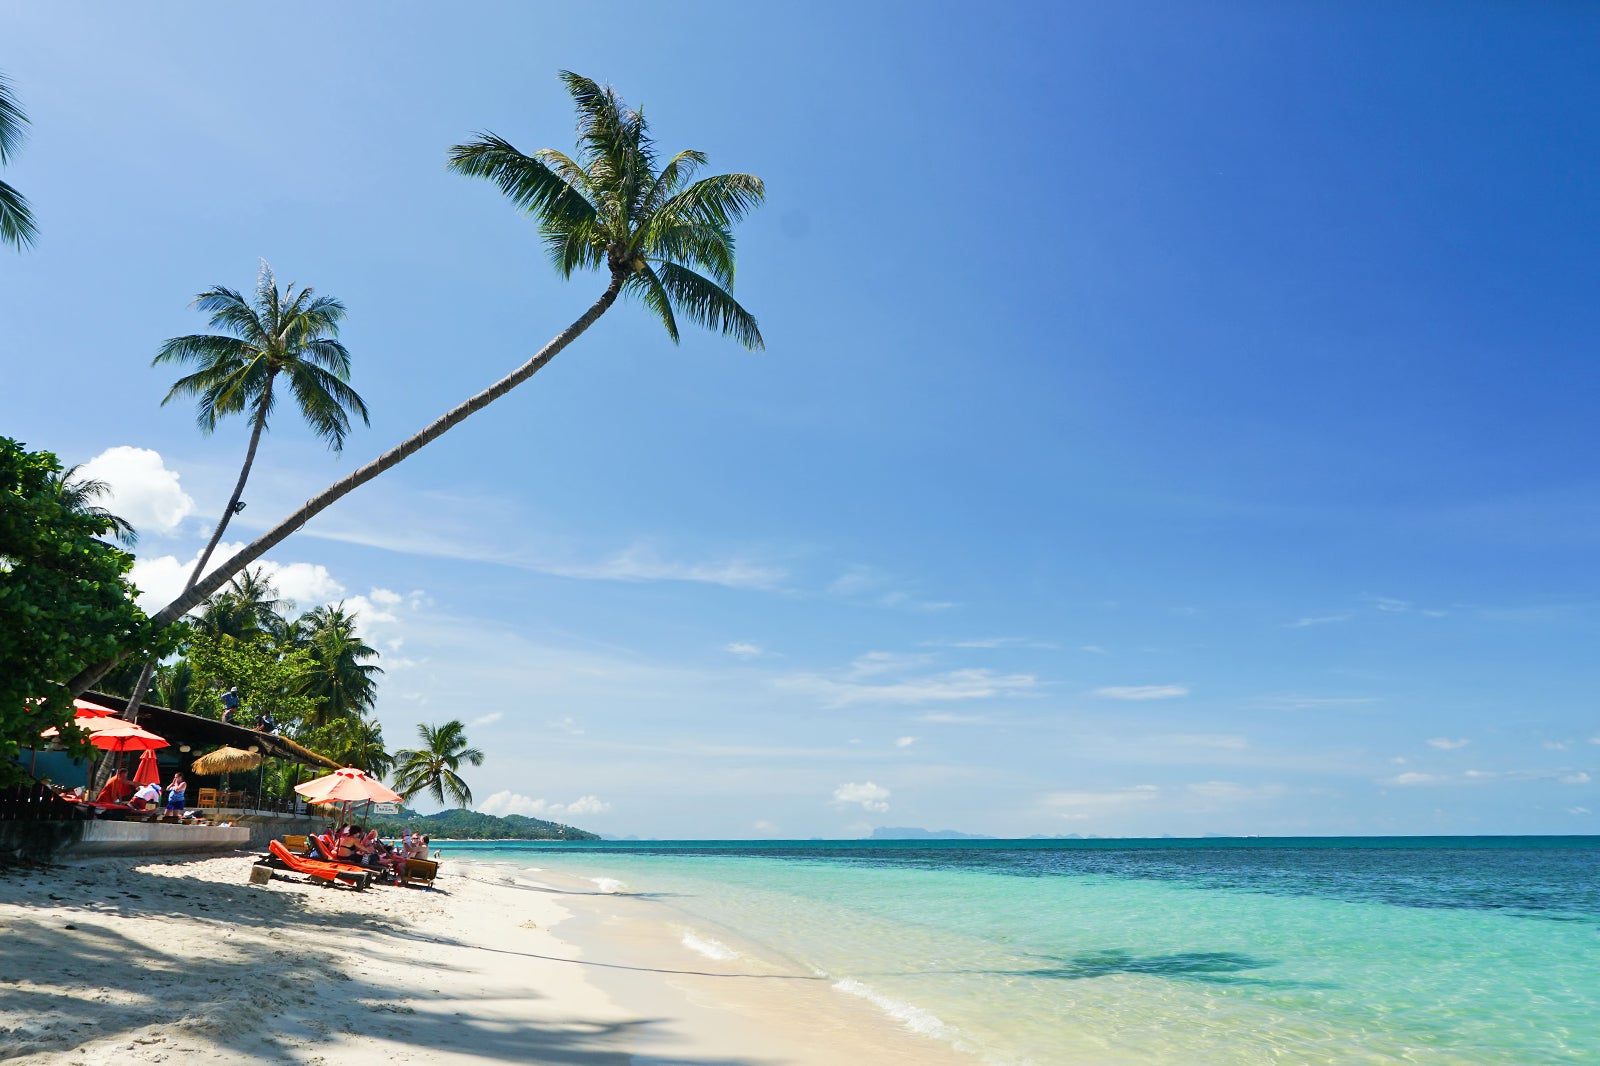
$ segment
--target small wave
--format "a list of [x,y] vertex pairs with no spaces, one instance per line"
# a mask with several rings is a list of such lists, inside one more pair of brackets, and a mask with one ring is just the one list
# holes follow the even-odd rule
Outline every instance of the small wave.
[[696,952],[708,958],[719,961],[725,961],[739,958],[739,953],[714,939],[701,938],[692,932],[687,930],[683,933],[682,940],[683,945]]
[[914,1005],[882,994],[870,986],[856,980],[847,978],[836,983],[832,987],[838,991],[864,998],[911,1031],[927,1036],[948,1040],[954,1037],[951,1028],[930,1012]]
[[617,893],[625,890],[627,886],[624,882],[611,878],[601,877],[590,879],[596,886],[599,891],[603,893]]

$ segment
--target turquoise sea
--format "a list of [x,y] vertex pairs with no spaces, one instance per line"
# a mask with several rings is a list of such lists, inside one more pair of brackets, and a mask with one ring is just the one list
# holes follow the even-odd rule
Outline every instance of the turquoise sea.
[[685,945],[717,958],[746,950],[789,960],[831,981],[840,993],[865,997],[900,1022],[995,1063],[1300,1064],[1600,1064],[1600,837],[1529,838],[1346,838],[1170,840],[826,842],[463,842],[446,845],[446,855],[586,877],[600,890],[649,894],[682,925]]

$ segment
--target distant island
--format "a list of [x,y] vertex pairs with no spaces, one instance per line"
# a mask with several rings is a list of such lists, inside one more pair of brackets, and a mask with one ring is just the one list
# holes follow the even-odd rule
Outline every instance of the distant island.
[[425,816],[402,806],[394,815],[381,814],[372,816],[365,824],[385,836],[398,836],[409,828],[436,838],[487,840],[527,839],[544,840],[597,840],[602,839],[596,834],[563,824],[514,814],[500,817],[462,809],[453,809]]
[[970,834],[952,830],[933,830],[917,827],[879,827],[874,829],[868,839],[877,840],[953,839],[997,839],[991,836],[980,834]]

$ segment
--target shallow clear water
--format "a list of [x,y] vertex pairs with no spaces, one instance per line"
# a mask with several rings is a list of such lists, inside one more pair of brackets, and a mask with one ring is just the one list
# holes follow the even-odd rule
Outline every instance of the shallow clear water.
[[620,890],[652,894],[680,915],[690,947],[709,954],[746,941],[825,975],[844,993],[866,996],[909,1027],[944,1038],[995,1063],[1332,1064],[1600,1064],[1600,837],[1100,841],[457,843],[446,854],[620,882]]

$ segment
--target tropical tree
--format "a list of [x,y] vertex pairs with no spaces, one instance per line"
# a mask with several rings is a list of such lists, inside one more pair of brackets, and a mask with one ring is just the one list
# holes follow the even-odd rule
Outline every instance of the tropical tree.
[[336,335],[347,310],[339,300],[288,284],[280,291],[269,265],[262,260],[253,301],[234,290],[219,285],[196,296],[194,306],[210,315],[210,326],[228,333],[188,335],[167,340],[151,364],[194,365],[197,369],[174,382],[162,405],[182,396],[196,398],[198,427],[209,436],[222,417],[247,411],[252,425],[245,458],[233,491],[215,529],[191,573],[189,587],[202,575],[232,516],[241,509],[241,499],[258,447],[278,398],[278,377],[282,375],[308,425],[336,452],[342,451],[352,412],[368,423],[367,405],[349,385],[350,355]]
[[[570,72],[560,74],[579,112],[576,157],[546,149],[526,156],[503,138],[487,133],[450,151],[450,167],[462,174],[489,178],[536,223],[559,273],[568,278],[577,269],[599,269],[609,281],[598,300],[519,368],[450,410],[426,428],[322,491],[152,617],[159,623],[172,622],[333,503],[399,463],[537,373],[603,315],[625,291],[638,299],[677,341],[680,316],[727,335],[754,351],[764,346],[756,321],[730,294],[734,273],[733,225],[764,199],[764,183],[752,174],[728,174],[694,179],[707,157],[699,151],[680,151],[657,170],[657,156],[642,112],[628,109],[612,89]],[[82,670],[70,684],[79,693],[113,664],[101,661]]]
[[423,743],[422,749],[398,751],[394,756],[397,769],[395,779],[396,790],[407,799],[426,790],[442,805],[447,797],[459,806],[470,806],[472,799],[470,790],[458,773],[463,761],[475,766],[481,765],[485,757],[482,751],[468,746],[463,723],[459,720],[452,720],[440,726],[419,724],[418,731]]
[[320,727],[300,731],[295,737],[300,743],[345,765],[358,767],[378,779],[387,774],[394,765],[394,757],[385,749],[381,723],[371,716],[357,714],[330,721]]
[[[0,180],[0,240],[20,250],[34,242],[37,232],[28,201],[17,189]],[[0,73],[0,165],[6,164],[20,147],[25,135],[25,127],[29,121],[16,99],[10,81]]]
[[80,475],[81,466],[74,466],[52,476],[52,481],[64,507],[72,511],[92,515],[108,524],[108,534],[119,543],[131,547],[137,543],[137,532],[127,520],[114,514],[96,502],[110,492],[110,486],[104,481]]
[[301,691],[317,702],[310,724],[319,726],[335,719],[357,718],[374,705],[376,698],[376,675],[383,673],[380,667],[364,660],[378,658],[378,652],[361,639],[355,629],[355,615],[345,612],[342,601],[338,606],[324,605],[302,617],[303,646],[311,666]]
[[29,451],[17,441],[0,437],[0,788],[13,782],[22,774],[14,759],[21,744],[34,745],[40,732],[50,725],[68,727],[73,715],[70,693],[58,681],[82,661],[112,658],[129,652],[162,655],[168,650],[137,606],[127,576],[134,558],[105,540],[112,527],[107,517],[65,505],[60,490],[61,465],[53,453]]
[[[365,402],[348,384],[351,357],[336,335],[346,309],[339,301],[290,284],[280,291],[269,265],[262,259],[253,302],[227,287],[217,286],[196,296],[194,306],[210,315],[210,326],[228,333],[190,335],[167,340],[151,364],[195,365],[198,369],[174,382],[162,404],[185,395],[197,399],[197,421],[204,434],[213,432],[220,417],[248,411],[252,426],[245,458],[234,489],[209,540],[188,577],[181,600],[194,590],[233,515],[244,509],[241,499],[261,438],[277,400],[277,378],[282,374],[303,417],[334,452],[341,452],[353,412],[369,423]],[[219,580],[157,624],[175,621],[256,557],[254,556],[222,570]],[[154,669],[154,662],[146,663],[128,703],[125,718],[134,719]],[[95,680],[81,681],[81,674],[68,687],[79,693]]]

